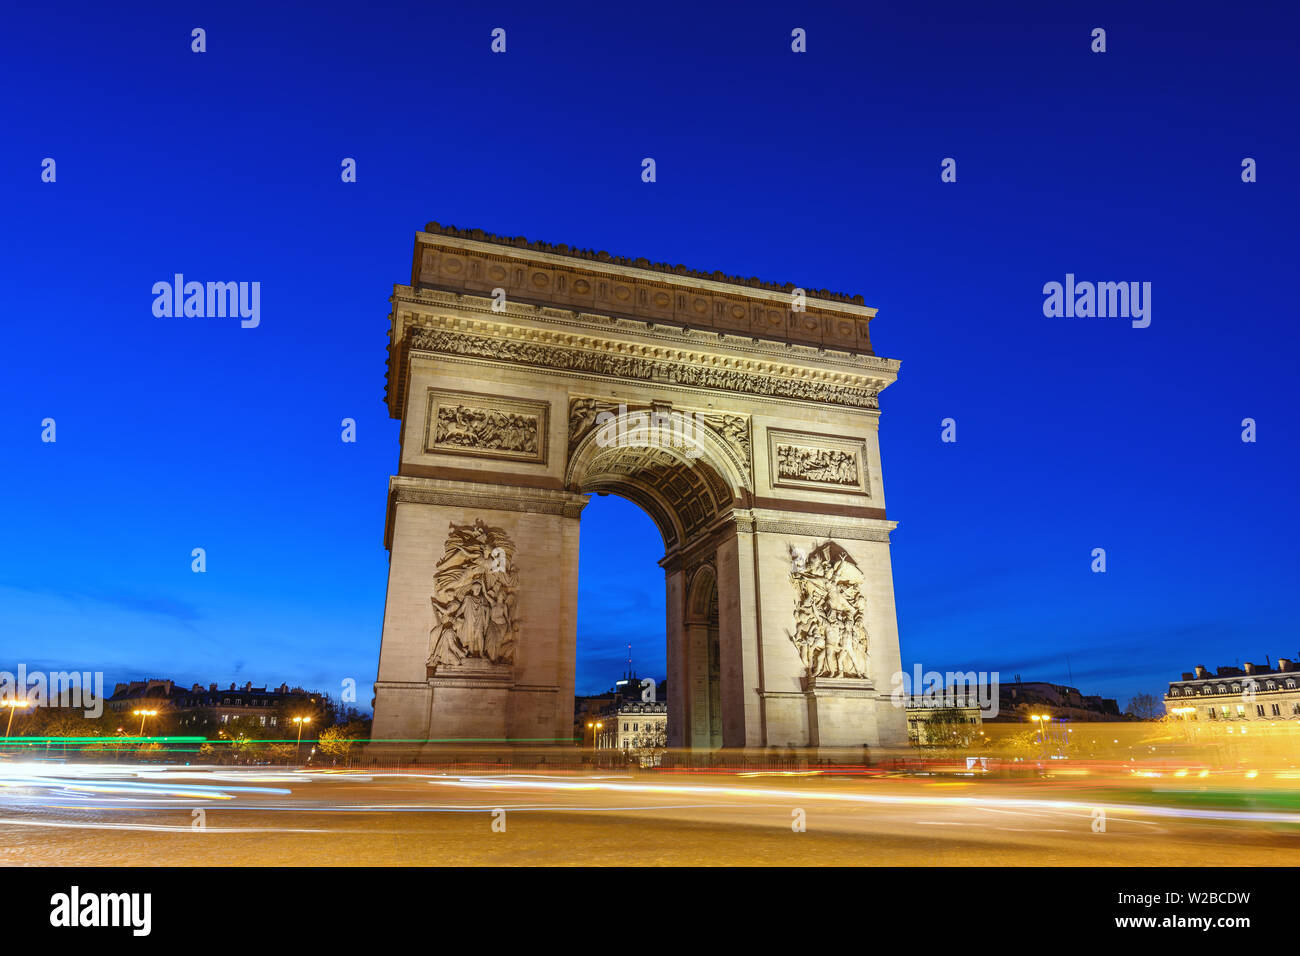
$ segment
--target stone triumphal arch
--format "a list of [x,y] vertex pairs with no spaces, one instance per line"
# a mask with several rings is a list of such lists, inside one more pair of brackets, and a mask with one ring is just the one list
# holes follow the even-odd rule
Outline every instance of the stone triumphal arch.
[[390,482],[385,537],[390,567],[375,704],[374,740],[568,741],[572,735],[580,516],[590,493],[621,495],[646,510],[663,536],[667,597],[669,745],[690,748],[853,747],[905,744],[905,716],[888,700],[899,652],[877,430],[879,392],[895,379],[899,363],[873,355],[867,329],[874,312],[855,297],[800,289],[433,224],[417,235],[410,284],[394,288],[386,397],[391,416],[401,421],[400,464]]

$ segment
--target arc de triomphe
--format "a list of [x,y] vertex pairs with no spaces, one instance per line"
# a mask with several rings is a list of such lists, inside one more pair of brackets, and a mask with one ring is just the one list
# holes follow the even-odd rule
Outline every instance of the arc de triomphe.
[[416,236],[411,282],[393,293],[386,397],[390,415],[402,421],[398,474],[390,480],[385,539],[390,566],[375,703],[374,740],[567,742],[572,738],[580,516],[590,493],[623,495],[646,510],[663,536],[667,603],[669,745],[689,748],[853,747],[906,744],[905,715],[888,700],[899,651],[878,436],[878,393],[895,379],[899,362],[874,356],[867,329],[875,313],[856,297],[800,289],[433,224]]

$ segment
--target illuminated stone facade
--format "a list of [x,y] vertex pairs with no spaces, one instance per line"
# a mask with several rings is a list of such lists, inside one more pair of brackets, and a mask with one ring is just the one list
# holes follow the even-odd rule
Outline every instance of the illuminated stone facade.
[[878,438],[878,393],[895,380],[899,363],[873,355],[867,328],[875,313],[856,297],[811,291],[430,224],[416,239],[411,281],[392,294],[386,401],[401,426],[400,461],[389,487],[386,536],[390,568],[375,706],[375,739],[571,741],[580,515],[590,493],[617,493],[644,508],[663,535],[668,614],[668,744],[697,749],[807,746],[831,749],[906,744],[904,715],[888,701],[899,652]]
[[1269,723],[1300,720],[1300,666],[1290,659],[1280,658],[1275,665],[1246,663],[1243,667],[1220,667],[1213,675],[1203,665],[1183,674],[1181,680],[1171,682],[1165,698],[1166,713],[1179,719],[1201,721],[1259,721]]

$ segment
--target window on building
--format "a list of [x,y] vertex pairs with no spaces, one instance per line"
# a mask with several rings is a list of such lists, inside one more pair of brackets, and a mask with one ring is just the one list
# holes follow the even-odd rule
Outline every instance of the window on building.
[[1264,706],[1263,704],[1257,704],[1256,707],[1257,716],[1263,717],[1265,715]]
[[1271,680],[1266,682],[1266,690],[1276,690],[1276,685],[1275,681]]
[[1278,704],[1275,703],[1271,705],[1272,716],[1281,716],[1280,707]]
[[1236,712],[1237,716],[1244,716],[1244,705],[1236,705]]

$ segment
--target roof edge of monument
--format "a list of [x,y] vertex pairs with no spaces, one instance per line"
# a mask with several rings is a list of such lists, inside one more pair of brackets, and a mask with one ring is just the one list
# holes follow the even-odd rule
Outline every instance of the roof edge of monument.
[[[479,229],[464,229],[430,220],[422,232],[432,235],[474,241],[627,268],[631,268],[767,291],[790,293],[799,287],[789,282],[782,284],[753,277],[747,278],[725,274],[718,270],[707,272],[664,262],[652,262],[643,257],[633,258],[613,255],[605,251],[570,247],[566,244],[553,244],[539,240],[530,240],[523,236],[502,236]],[[805,288],[804,293],[808,298],[845,304],[875,311],[866,305],[861,294],[853,295],[826,290]]]

